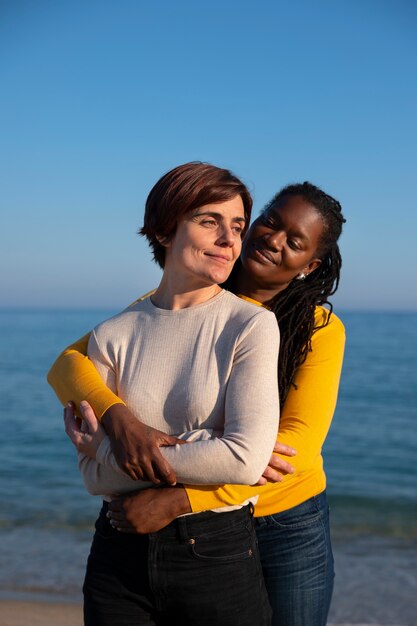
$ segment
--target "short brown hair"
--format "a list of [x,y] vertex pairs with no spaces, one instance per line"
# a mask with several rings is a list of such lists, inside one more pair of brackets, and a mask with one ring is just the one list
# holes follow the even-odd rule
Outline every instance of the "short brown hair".
[[175,234],[178,221],[187,213],[207,204],[225,201],[239,195],[243,203],[246,222],[242,236],[246,231],[249,225],[252,206],[252,198],[246,186],[228,170],[217,167],[213,165],[201,162],[191,162],[179,166],[171,170],[159,179],[150,192],[146,201],[143,227],[139,230],[139,234],[146,236],[153,252],[154,259],[163,269],[165,261],[165,248],[158,239],[168,242]]

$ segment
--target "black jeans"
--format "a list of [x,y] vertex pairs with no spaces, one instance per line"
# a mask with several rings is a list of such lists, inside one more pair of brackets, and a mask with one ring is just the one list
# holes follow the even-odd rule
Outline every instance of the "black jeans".
[[268,626],[272,616],[263,580],[250,507],[224,513],[207,512],[179,518],[161,531],[147,535],[124,534],[112,529],[106,515],[107,507],[105,503],[96,524],[96,531],[89,556],[84,586],[84,617],[86,626],[144,626],[181,624],[181,626]]

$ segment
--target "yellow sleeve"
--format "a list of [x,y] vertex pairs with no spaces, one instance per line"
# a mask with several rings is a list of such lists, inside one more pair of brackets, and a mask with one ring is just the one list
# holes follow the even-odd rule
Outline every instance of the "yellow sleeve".
[[[78,409],[80,401],[85,400],[89,402],[98,418],[101,419],[104,413],[112,406],[117,403],[126,404],[106,386],[93,364],[87,357],[87,349],[90,333],[89,333],[66,348],[57,358],[47,375],[47,380],[64,406],[70,401],[73,401]],[[154,289],[137,300],[129,306],[152,295]]]
[[113,405],[117,403],[125,403],[106,386],[93,364],[87,356],[87,349],[90,332],[65,349],[58,357],[52,366],[47,377],[48,382],[54,390],[58,398],[64,406],[70,401],[74,402],[77,408],[82,400],[88,400],[98,418],[101,419],[104,413]]
[[[291,463],[295,470],[295,474],[285,476],[281,483],[269,483],[265,486],[249,487],[238,485],[226,485],[219,487],[206,487],[186,486],[187,493],[193,512],[200,511],[243,502],[252,495],[259,494],[260,498],[274,492],[274,499],[279,498],[280,489],[287,488],[287,483],[313,466],[321,454],[321,449],[327,435],[335,409],[344,351],[345,335],[343,324],[333,313],[328,325],[316,331],[312,338],[312,351],[308,353],[307,359],[299,369],[295,378],[297,388],[291,387],[281,413],[278,440],[296,449],[298,455],[290,458],[278,455]],[[321,307],[316,308],[316,323],[320,324],[323,315],[327,315],[326,310]]]

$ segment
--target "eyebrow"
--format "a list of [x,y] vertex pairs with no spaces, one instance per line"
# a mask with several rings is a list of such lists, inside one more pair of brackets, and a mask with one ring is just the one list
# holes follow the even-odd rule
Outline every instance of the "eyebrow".
[[[213,211],[209,211],[199,212],[198,211],[192,216],[194,217],[207,215],[208,216],[213,217],[218,220],[220,220],[224,219],[224,215],[221,214]],[[246,223],[246,219],[243,217],[236,217],[238,216],[230,218],[234,221],[237,221],[241,223]]]

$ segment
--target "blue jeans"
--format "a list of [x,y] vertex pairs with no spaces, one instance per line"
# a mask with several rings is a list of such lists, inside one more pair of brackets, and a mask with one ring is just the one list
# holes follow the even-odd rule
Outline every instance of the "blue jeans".
[[96,524],[96,531],[88,561],[84,587],[84,618],[86,626],[147,626],[180,624],[184,626],[270,626],[271,612],[263,580],[252,516],[253,508],[248,507],[220,514],[209,512],[178,518],[161,531],[147,535],[124,534],[112,529],[105,514],[108,506],[104,505]]
[[334,576],[334,565],[330,537],[328,504],[325,491],[299,505],[277,514],[254,519],[265,582],[273,612],[272,626],[325,626],[332,596]]

